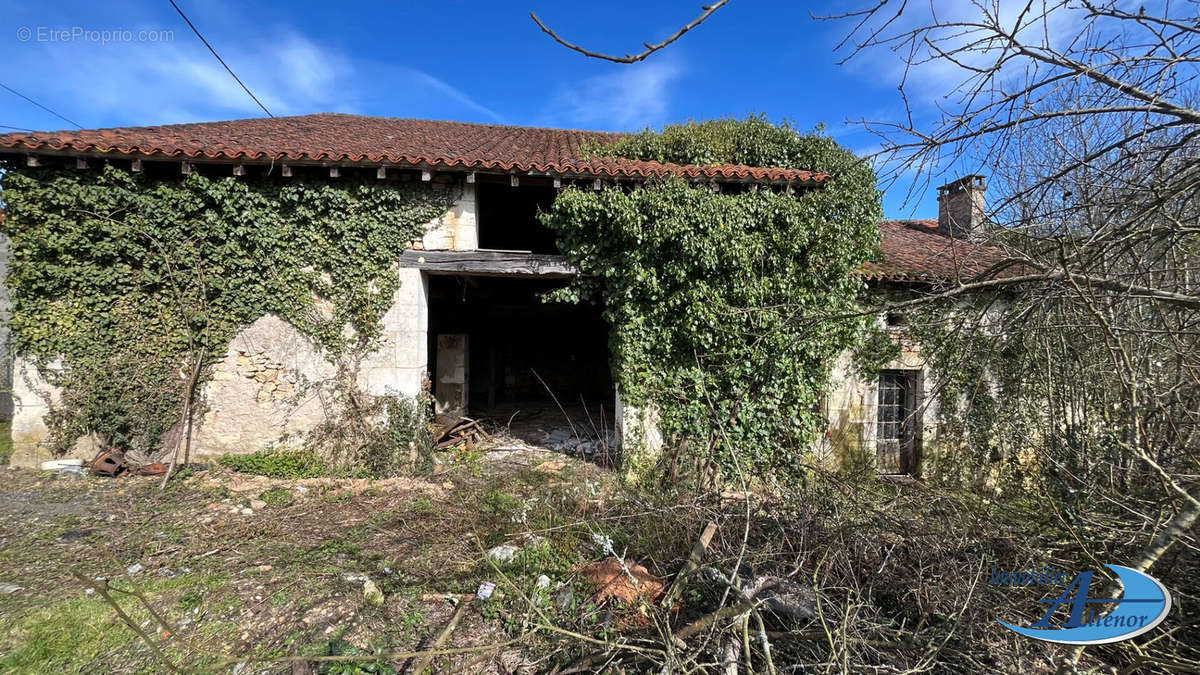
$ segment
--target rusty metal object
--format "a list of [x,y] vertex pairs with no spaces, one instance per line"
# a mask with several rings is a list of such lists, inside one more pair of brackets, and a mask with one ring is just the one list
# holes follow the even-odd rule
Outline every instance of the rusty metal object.
[[167,473],[169,466],[161,462],[155,462],[136,468],[136,474],[143,476],[160,476]]
[[93,475],[109,477],[115,477],[128,469],[128,467],[122,458],[111,451],[103,451],[94,459],[91,465],[90,470]]

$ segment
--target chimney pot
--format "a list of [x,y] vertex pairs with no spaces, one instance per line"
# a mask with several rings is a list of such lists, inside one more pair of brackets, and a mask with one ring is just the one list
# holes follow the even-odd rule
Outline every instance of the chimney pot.
[[970,239],[980,235],[986,216],[986,184],[984,175],[973,174],[965,176],[938,188],[938,231],[949,236]]

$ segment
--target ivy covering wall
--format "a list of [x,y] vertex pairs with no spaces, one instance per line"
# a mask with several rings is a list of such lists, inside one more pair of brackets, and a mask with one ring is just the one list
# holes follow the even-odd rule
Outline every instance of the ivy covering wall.
[[78,436],[91,432],[112,448],[154,454],[168,429],[177,424],[192,381],[189,372],[222,356],[236,332],[266,314],[277,313],[334,355],[366,346],[376,334],[399,280],[395,267],[402,250],[454,202],[451,191],[418,183],[404,184],[349,178],[326,180],[190,176],[154,177],[112,167],[80,171],[59,167],[32,168],[6,165],[0,185],[7,214],[3,227],[13,244],[8,282],[13,290],[12,333],[15,349],[33,360],[47,380],[61,388],[64,396],[47,420],[55,450],[66,451]]
[[566,299],[601,298],[610,325],[614,375],[626,403],[657,408],[668,447],[667,462],[692,461],[731,472],[792,472],[825,423],[819,405],[836,356],[862,343],[871,331],[872,317],[827,320],[828,316],[854,314],[865,285],[853,271],[878,253],[880,205],[873,169],[819,131],[805,135],[761,117],[670,126],[633,135],[611,146],[590,148],[593,154],[685,164],[728,163],[825,171],[832,175],[823,188],[793,194],[768,190],[720,193],[676,179],[653,182],[639,189],[565,190],[542,220],[559,234],[560,246],[583,273],[560,297]]

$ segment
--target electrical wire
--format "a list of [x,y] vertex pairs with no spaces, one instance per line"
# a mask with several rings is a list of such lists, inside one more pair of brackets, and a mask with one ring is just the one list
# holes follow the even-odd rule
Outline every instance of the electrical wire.
[[221,64],[231,76],[269,117],[275,117],[258,98],[235,73],[201,33],[198,29],[186,15],[174,0],[168,0],[172,6],[183,19],[195,34]]
[[38,102],[16,90],[0,82],[0,87],[6,90],[49,113],[65,121],[75,127],[82,129],[81,125]]

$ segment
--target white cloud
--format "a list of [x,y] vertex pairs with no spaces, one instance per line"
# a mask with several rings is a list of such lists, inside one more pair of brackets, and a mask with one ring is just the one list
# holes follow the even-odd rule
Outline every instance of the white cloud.
[[[36,92],[38,98],[86,127],[165,124],[264,116],[262,110],[200,42],[186,29],[175,31],[174,40],[162,42],[30,42],[8,53],[12,87]],[[338,48],[314,40],[290,30],[284,29],[233,43],[215,45],[223,58],[262,103],[276,116],[324,112],[357,112],[397,116],[472,117],[501,122],[503,118],[459,89],[430,74],[406,66],[353,59]],[[61,127],[60,123],[41,122],[36,128]]]
[[[41,60],[32,52],[29,67],[46,69],[38,90],[44,92],[57,90],[55,98],[71,97],[76,100],[66,108],[86,111],[76,115],[76,120],[88,126],[88,119],[126,119],[138,124],[174,123],[237,116],[262,116],[261,109],[203,46],[188,39],[192,36],[178,33],[174,42],[156,43],[71,43],[48,45]],[[323,109],[342,100],[340,84],[354,75],[348,60],[299,35],[286,33],[276,39],[222,53],[222,57],[273,114],[283,115]]]
[[626,65],[613,65],[613,72],[584,79],[573,85],[563,88],[554,99],[553,107],[549,114],[555,122],[575,125],[617,130],[626,130],[659,123],[665,120],[669,107],[671,87],[684,71],[676,59],[668,57]]

